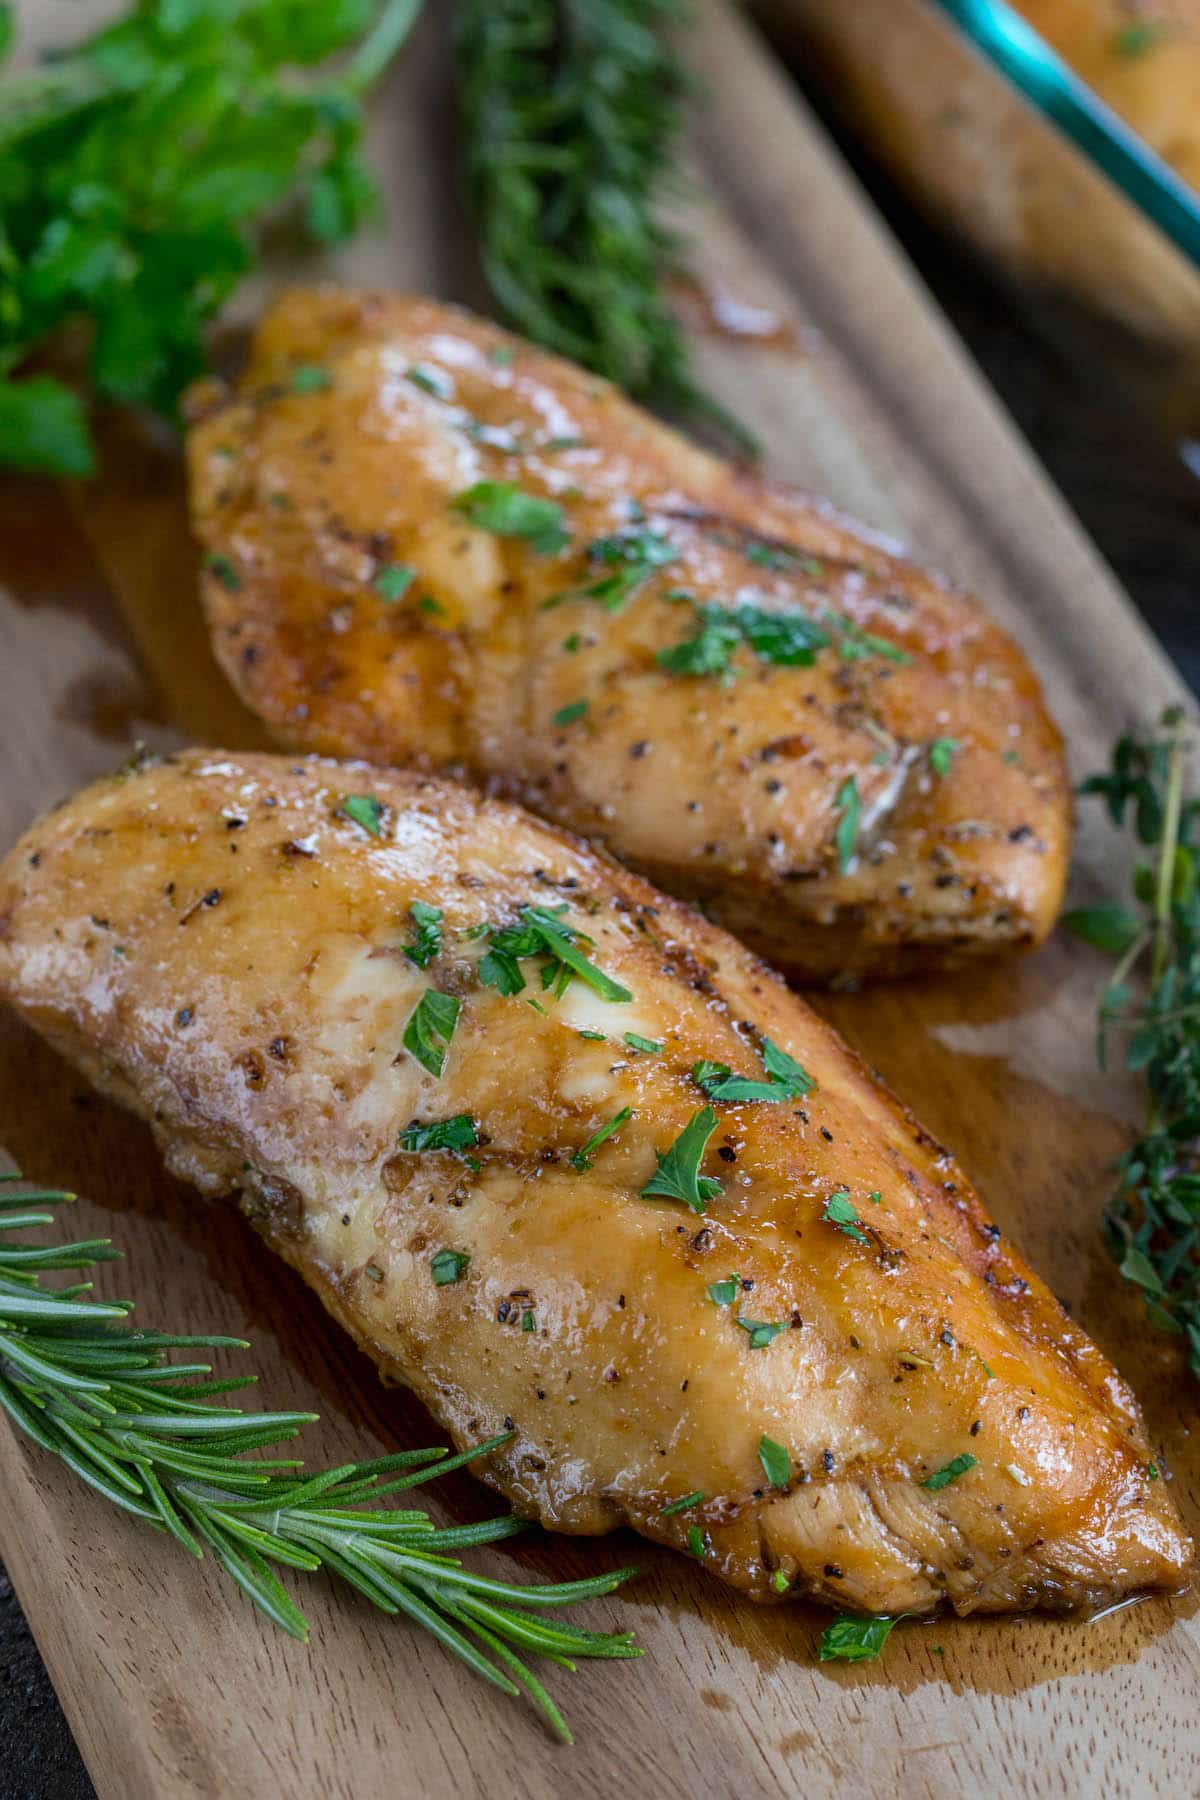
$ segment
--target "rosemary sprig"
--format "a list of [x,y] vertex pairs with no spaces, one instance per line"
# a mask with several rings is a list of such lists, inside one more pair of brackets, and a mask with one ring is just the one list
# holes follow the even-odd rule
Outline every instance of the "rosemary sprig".
[[[253,1376],[212,1379],[207,1361],[168,1362],[167,1351],[249,1347],[242,1340],[212,1335],[182,1336],[136,1330],[125,1323],[131,1303],[93,1300],[88,1280],[58,1289],[41,1285],[44,1272],[86,1269],[117,1254],[106,1239],[64,1244],[14,1243],[0,1236],[0,1404],[17,1427],[117,1506],[170,1535],[195,1557],[206,1548],[255,1605],[283,1630],[307,1642],[308,1623],[271,1566],[337,1574],[387,1613],[405,1613],[482,1678],[512,1697],[525,1689],[562,1742],[573,1741],[560,1710],[519,1652],[574,1670],[574,1658],[624,1659],[641,1656],[629,1632],[594,1633],[560,1621],[545,1611],[608,1594],[636,1571],[628,1568],[582,1581],[518,1586],[473,1573],[454,1552],[512,1536],[528,1527],[512,1515],[465,1526],[438,1528],[422,1510],[370,1504],[462,1467],[507,1441],[502,1435],[452,1457],[442,1447],[414,1450],[307,1474],[294,1458],[245,1458],[245,1453],[288,1441],[317,1415],[303,1412],[248,1413],[214,1400],[253,1383]],[[65,1192],[22,1190],[17,1173],[0,1176],[0,1234],[50,1224],[54,1215],[42,1209],[74,1198]]]
[[658,204],[672,169],[689,78],[669,39],[669,28],[687,17],[682,0],[460,0],[458,50],[462,147],[485,275],[501,311],[525,335],[613,380],[634,396],[710,427],[744,453],[755,453],[754,438],[692,380],[685,338],[664,294],[663,276],[678,259],[679,245],[658,217]]
[[[1148,1097],[1144,1130],[1117,1164],[1118,1183],[1105,1214],[1105,1236],[1123,1275],[1143,1292],[1148,1318],[1161,1329],[1186,1336],[1192,1372],[1200,1376],[1200,892],[1197,881],[1199,798],[1185,796],[1186,765],[1195,743],[1179,708],[1163,714],[1159,735],[1148,742],[1126,735],[1116,745],[1109,771],[1087,778],[1080,793],[1103,797],[1114,825],[1130,827],[1149,855],[1134,867],[1133,906],[1108,901],[1067,914],[1063,923],[1095,947],[1118,958],[1116,970],[1103,991],[1099,1009],[1098,1057],[1105,1067],[1113,1036],[1121,1035],[1126,1068],[1144,1076]],[[1144,969],[1146,983],[1140,998],[1134,998],[1133,980]]]

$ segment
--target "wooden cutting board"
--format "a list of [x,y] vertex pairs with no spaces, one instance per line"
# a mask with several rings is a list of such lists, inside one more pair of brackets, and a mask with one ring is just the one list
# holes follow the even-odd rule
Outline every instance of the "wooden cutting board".
[[[294,1586],[315,1625],[308,1650],[264,1623],[219,1574],[121,1515],[0,1427],[0,1545],[103,1800],[482,1794],[655,1796],[1187,1794],[1197,1792],[1200,1637],[1189,1600],[1150,1599],[1091,1622],[1018,1619],[905,1625],[876,1666],[817,1665],[822,1615],[798,1605],[759,1611],[680,1558],[634,1542],[539,1538],[477,1557],[495,1572],[563,1578],[637,1559],[645,1574],[622,1595],[589,1608],[591,1624],[634,1626],[646,1660],[550,1676],[579,1736],[574,1751],[553,1747],[533,1714],[478,1684],[430,1642],[318,1579]],[[772,313],[788,327],[759,339],[699,335],[701,375],[763,435],[772,472],[828,494],[977,590],[1030,651],[1083,773],[1131,719],[1148,720],[1181,689],[768,54],[724,0],[699,0],[686,49],[708,87],[695,112],[695,265],[707,291]],[[1134,1094],[1093,1067],[1093,1003],[1105,970],[1099,958],[1059,937],[1033,959],[955,978],[817,1000],[973,1171],[998,1219],[1137,1386],[1187,1518],[1200,1522],[1200,1396],[1173,1343],[1148,1331],[1101,1248],[1097,1222]],[[211,664],[198,615],[176,453],[118,423],[107,431],[104,480],[68,503],[52,487],[12,483],[0,490],[0,844],[79,782],[117,762],[131,738],[247,745],[260,739]],[[99,1289],[137,1297],[143,1323],[250,1336],[264,1404],[319,1410],[304,1443],[314,1463],[436,1440],[431,1422],[375,1373],[232,1212],[209,1206],[164,1176],[146,1130],[99,1101],[22,1027],[0,1020],[0,1145],[32,1176],[86,1193],[71,1222],[82,1236],[112,1234],[126,1254]],[[389,231],[354,248],[340,273],[478,299],[452,176],[446,31],[433,6],[377,107],[375,155],[389,190]],[[1078,843],[1079,893],[1112,892],[1126,872],[1122,846],[1092,817]],[[441,1517],[482,1518],[495,1502],[463,1477],[435,1499]],[[46,37],[75,34],[86,6],[21,8]]]

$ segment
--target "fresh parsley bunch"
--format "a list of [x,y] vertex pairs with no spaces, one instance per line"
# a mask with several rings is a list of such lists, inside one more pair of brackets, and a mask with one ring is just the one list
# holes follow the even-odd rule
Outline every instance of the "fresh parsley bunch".
[[[127,17],[30,74],[0,77],[0,464],[67,475],[88,474],[94,458],[84,411],[73,391],[49,375],[17,372],[68,328],[88,322],[89,379],[97,394],[172,415],[182,388],[204,367],[203,329],[254,263],[260,222],[287,201],[297,202],[309,236],[332,243],[352,233],[374,206],[374,187],[361,159],[362,95],[393,55],[420,8],[415,0],[143,0]],[[0,60],[13,36],[11,6],[0,4]],[[332,77],[308,74],[330,56],[349,52]]]

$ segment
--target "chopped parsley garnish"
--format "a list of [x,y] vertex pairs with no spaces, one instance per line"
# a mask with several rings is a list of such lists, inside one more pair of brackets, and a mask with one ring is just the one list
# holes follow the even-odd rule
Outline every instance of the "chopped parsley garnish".
[[430,1268],[435,1285],[441,1286],[454,1284],[461,1280],[470,1262],[470,1254],[443,1248],[431,1260]]
[[313,364],[302,364],[295,367],[291,373],[290,384],[292,391],[301,394],[312,394],[327,390],[332,384],[332,379],[328,370],[322,366]]
[[580,1171],[587,1170],[591,1165],[595,1151],[613,1136],[632,1115],[632,1107],[624,1106],[607,1123],[597,1130],[585,1144],[571,1155],[570,1160],[573,1167]]
[[420,597],[417,603],[420,611],[433,616],[446,617],[446,610],[433,596],[426,594]]
[[374,838],[380,838],[383,813],[383,804],[376,796],[368,794],[358,794],[344,796],[341,809],[345,816]]
[[831,635],[828,629],[802,614],[770,612],[745,603],[736,609],[736,620],[743,637],[762,660],[781,666],[811,666],[815,661],[817,652],[831,643]]
[[458,1114],[443,1120],[423,1124],[414,1122],[399,1134],[399,1142],[402,1149],[417,1154],[435,1151],[461,1152],[474,1147],[478,1144],[477,1122],[468,1114]]
[[779,1594],[787,1593],[791,1585],[788,1577],[782,1569],[776,1569],[773,1573],[771,1579],[771,1585],[774,1591]]
[[563,706],[552,715],[552,724],[556,727],[563,727],[571,724],[585,717],[589,708],[589,700],[583,698]]
[[835,1225],[842,1233],[858,1242],[866,1243],[870,1241],[862,1228],[862,1222],[849,1196],[849,1190],[843,1187],[828,1196],[822,1216],[824,1220]]
[[703,1558],[706,1552],[705,1538],[702,1529],[698,1525],[693,1525],[688,1529],[687,1540],[689,1551],[698,1558]]
[[699,1170],[709,1140],[717,1128],[719,1116],[707,1105],[696,1113],[668,1150],[658,1154],[658,1170],[641,1191],[642,1198],[662,1197],[682,1201],[693,1213],[704,1214],[706,1202],[720,1192],[720,1183],[716,1178],[700,1175]]
[[209,554],[205,559],[207,567],[216,580],[230,593],[240,592],[242,587],[242,578],[229,557],[223,554],[215,552]]
[[972,1454],[964,1452],[935,1472],[922,1483],[922,1487],[930,1491],[939,1491],[956,1481],[977,1464],[977,1460]]
[[416,966],[423,969],[441,953],[443,911],[420,901],[413,901],[410,910],[416,933],[414,940],[403,947],[406,958]]
[[836,1660],[855,1662],[874,1660],[881,1652],[891,1631],[899,1621],[894,1617],[859,1617],[840,1613],[822,1635],[819,1650],[819,1661],[826,1662]]
[[586,1028],[581,1028],[578,1032],[579,1037],[586,1040],[602,1042],[606,1041],[606,1036],[604,1032]]
[[562,643],[562,649],[566,652],[572,654],[577,653],[581,646],[582,640],[581,635],[577,632],[573,632],[566,637]]
[[454,389],[452,380],[446,373],[437,368],[421,365],[413,365],[407,371],[407,379],[423,391],[441,399],[449,399],[453,397]]
[[656,655],[657,664],[673,673],[691,676],[725,675],[729,673],[732,656],[741,640],[741,633],[731,614],[723,607],[695,605],[696,630],[692,636],[671,647],[659,650]]
[[765,1322],[751,1320],[740,1316],[735,1323],[749,1334],[749,1349],[766,1348],[776,1337],[790,1328],[790,1322]]
[[774,571],[796,571],[818,577],[825,573],[825,566],[820,560],[763,540],[756,540],[747,545],[743,552],[747,561],[755,565]]
[[772,611],[747,601],[730,608],[693,601],[693,635],[657,653],[658,664],[677,673],[702,676],[716,674],[731,677],[733,652],[744,641],[763,662],[786,667],[812,667],[818,652],[836,642],[845,661],[878,656],[897,662],[910,662],[908,654],[885,640],[866,634],[843,616],[827,614],[820,621],[800,612]]
[[479,965],[480,981],[507,995],[518,995],[526,985],[519,960],[538,955],[549,959],[541,975],[543,989],[553,988],[559,998],[574,975],[610,1002],[630,1002],[633,994],[590,961],[577,946],[581,943],[591,946],[592,940],[568,924],[563,917],[567,910],[565,905],[556,908],[522,907],[519,924],[489,932],[490,946]]
[[444,1069],[447,1050],[455,1029],[461,1005],[459,998],[429,988],[425,990],[406,1026],[403,1037],[404,1048],[433,1075],[440,1077]]
[[536,1322],[534,1313],[532,1308],[527,1307],[522,1311],[521,1326],[522,1332],[533,1332],[536,1328]]
[[703,1491],[695,1490],[662,1508],[662,1516],[667,1517],[676,1515],[692,1508],[702,1503],[704,1499]]
[[898,664],[908,664],[912,661],[910,654],[885,639],[865,632],[845,615],[833,615],[832,620],[838,630],[838,649],[842,660],[850,662],[880,657]]
[[647,1054],[660,1054],[664,1046],[662,1042],[649,1039],[628,1031],[623,1034],[625,1043],[632,1049]]
[[781,1489],[786,1488],[791,1480],[791,1458],[788,1451],[775,1441],[764,1435],[760,1440],[758,1451],[759,1459],[770,1486]]
[[564,549],[570,542],[561,507],[553,501],[526,493],[511,482],[480,481],[456,496],[450,504],[465,516],[471,524],[504,537],[522,538],[539,554],[554,554]]
[[839,874],[847,874],[854,863],[857,837],[861,813],[861,800],[855,778],[851,775],[843,782],[836,795],[834,803],[840,814],[835,834]]
[[780,1103],[804,1097],[815,1085],[814,1081],[797,1061],[764,1036],[760,1053],[767,1081],[733,1074],[727,1065],[709,1061],[699,1061],[692,1067],[693,1078],[712,1101],[732,1104],[754,1102]]
[[677,559],[677,551],[666,537],[652,530],[622,532],[595,540],[587,546],[585,554],[591,566],[612,570],[578,588],[554,597],[544,604],[550,606],[571,599],[592,599],[611,612],[619,611],[629,600],[637,588],[656,571]]
[[741,1290],[740,1276],[734,1275],[727,1279],[709,1285],[706,1290],[710,1299],[718,1306],[727,1306],[733,1304],[739,1297]]
[[1122,25],[1115,33],[1112,40],[1114,52],[1121,57],[1132,59],[1142,56],[1151,49],[1165,28],[1152,20],[1135,20]]
[[938,737],[929,744],[929,763],[935,774],[943,778],[949,775],[954,756],[961,747],[959,741],[948,737]]
[[396,564],[384,566],[377,574],[374,581],[375,590],[385,602],[393,603],[401,599],[416,578],[416,572],[412,567]]

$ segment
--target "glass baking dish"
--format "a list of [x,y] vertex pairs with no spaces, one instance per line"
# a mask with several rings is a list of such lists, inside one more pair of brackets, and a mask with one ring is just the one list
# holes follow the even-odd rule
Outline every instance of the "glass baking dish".
[[[1055,308],[1065,298],[1085,322],[1100,321],[1104,329],[1089,342],[1088,355],[1114,347],[1123,375],[1133,368],[1145,396],[1180,438],[1200,436],[1200,195],[1087,84],[1007,0],[754,0],[755,14],[802,74],[819,85],[890,170],[940,223],[1017,278],[1023,294]],[[1090,333],[1071,325],[1081,343]]]

